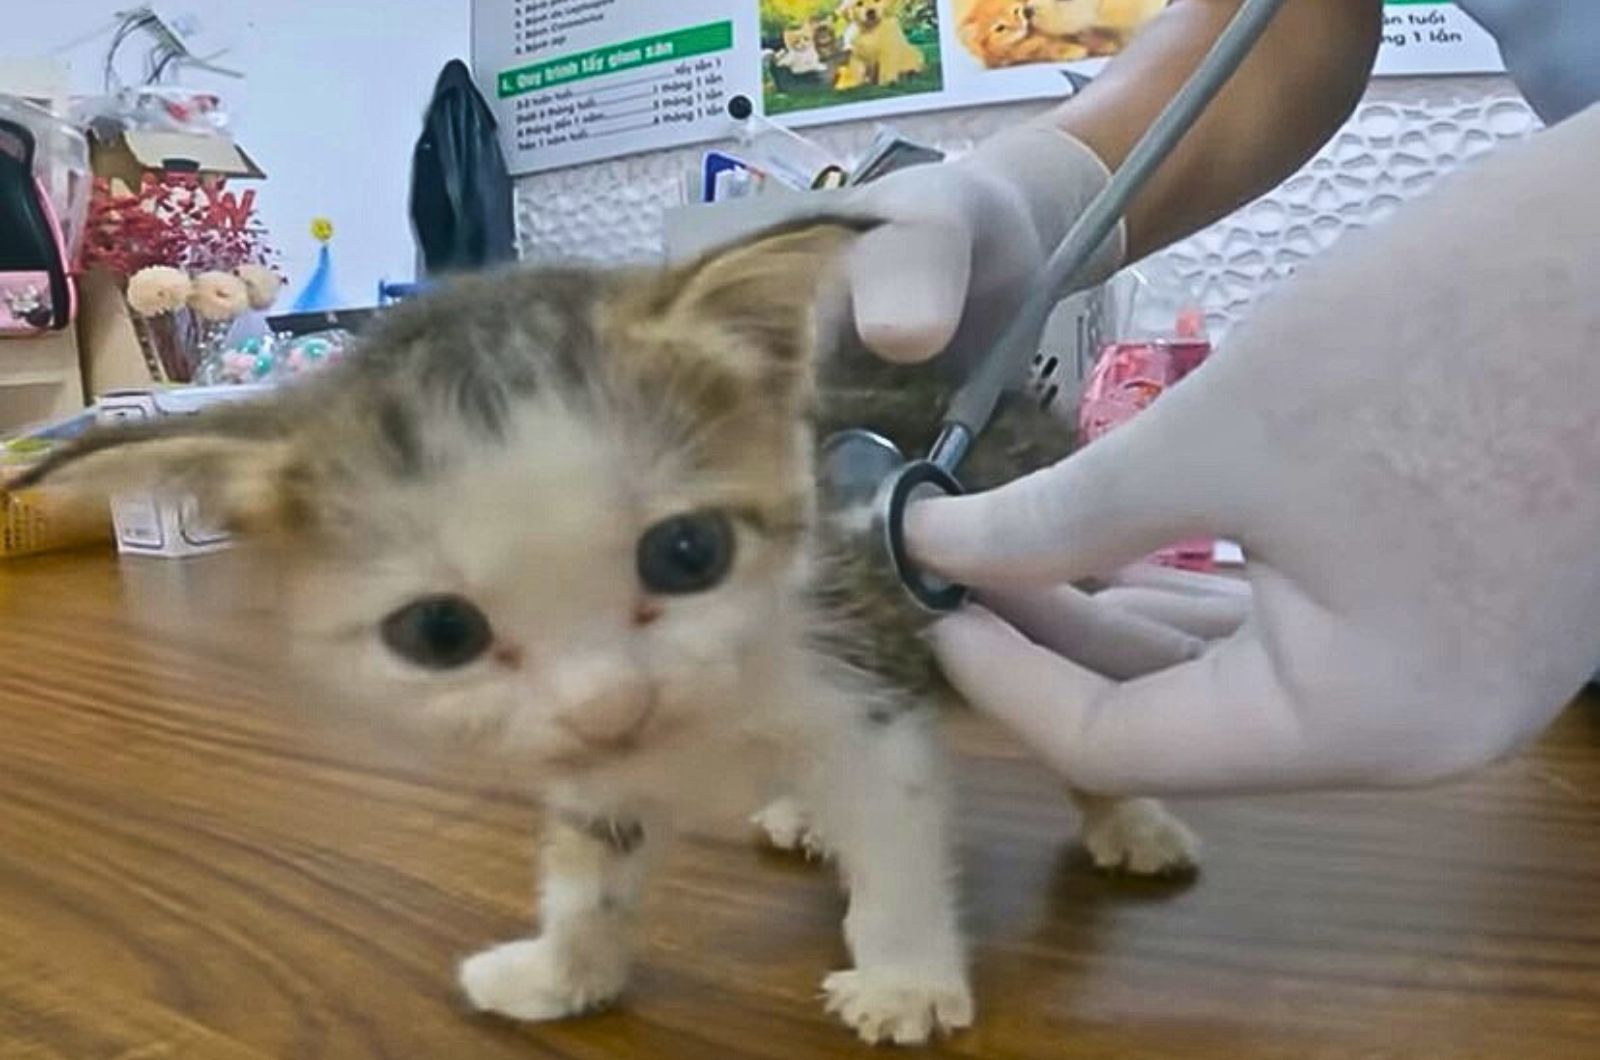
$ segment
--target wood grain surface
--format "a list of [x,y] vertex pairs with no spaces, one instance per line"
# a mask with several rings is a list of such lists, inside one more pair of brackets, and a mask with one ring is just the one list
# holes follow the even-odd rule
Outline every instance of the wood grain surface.
[[[274,681],[248,587],[225,559],[127,562],[96,553],[0,565],[0,1057],[58,1060],[623,1057],[818,1057],[868,1054],[819,1010],[819,977],[842,960],[839,893],[826,871],[740,843],[688,842],[678,848],[650,898],[637,977],[619,1010],[566,1024],[524,1027],[468,1014],[453,990],[452,962],[480,946],[527,931],[536,813],[509,778],[332,725]],[[979,1026],[928,1052],[961,1057],[1600,1057],[1600,706],[1581,699],[1534,750],[1460,783],[1424,792],[1221,801],[1176,807],[1208,842],[1204,872],[1186,885],[1099,877],[1071,840],[1073,814],[1050,778],[1002,734],[973,718],[958,719],[965,902],[976,955]]]

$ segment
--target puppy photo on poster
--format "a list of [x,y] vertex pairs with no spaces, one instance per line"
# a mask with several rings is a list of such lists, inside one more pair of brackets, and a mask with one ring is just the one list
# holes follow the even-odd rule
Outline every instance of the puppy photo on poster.
[[934,0],[760,0],[760,22],[763,57],[763,97],[767,114],[771,115],[938,92],[943,86],[938,12]]

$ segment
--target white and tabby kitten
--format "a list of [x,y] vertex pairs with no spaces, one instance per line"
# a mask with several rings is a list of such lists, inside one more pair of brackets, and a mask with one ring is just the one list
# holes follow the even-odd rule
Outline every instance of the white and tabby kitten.
[[[616,999],[627,982],[632,918],[651,852],[674,823],[754,811],[777,843],[827,851],[851,895],[843,927],[854,965],[824,978],[827,1006],[868,1041],[920,1042],[973,1020],[947,824],[947,794],[930,703],[944,692],[900,592],[814,488],[813,431],[836,422],[875,425],[911,449],[925,444],[938,416],[938,384],[861,357],[818,357],[815,309],[824,279],[859,225],[822,221],[772,231],[681,268],[633,271],[519,270],[464,279],[390,312],[348,361],[269,400],[157,425],[94,433],[31,476],[81,488],[126,487],[143,480],[194,491],[281,572],[299,660],[337,702],[359,704],[383,719],[457,736],[520,763],[548,803],[538,936],[489,949],[462,964],[460,982],[475,1006],[525,1020],[563,1018]],[[1187,866],[1193,839],[1153,802],[1084,800],[1086,838],[1098,861],[1151,872]],[[1065,452],[1064,433],[1036,410],[1012,409],[974,454],[968,472],[997,480]]]

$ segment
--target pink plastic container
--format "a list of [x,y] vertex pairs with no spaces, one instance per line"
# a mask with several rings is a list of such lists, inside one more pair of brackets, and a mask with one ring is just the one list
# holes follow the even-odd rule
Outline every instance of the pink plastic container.
[[[1082,443],[1087,445],[1128,420],[1199,366],[1210,353],[1210,342],[1200,337],[1115,342],[1105,345],[1089,377],[1079,406],[1078,429]],[[1178,543],[1149,557],[1151,562],[1183,569],[1209,572],[1215,570],[1214,543],[1208,539]]]

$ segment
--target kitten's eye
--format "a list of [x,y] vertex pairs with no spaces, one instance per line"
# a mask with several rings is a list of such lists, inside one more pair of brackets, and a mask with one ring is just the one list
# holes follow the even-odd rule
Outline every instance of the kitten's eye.
[[670,517],[649,528],[639,539],[636,554],[637,571],[641,581],[651,592],[676,595],[701,592],[714,586],[724,578],[732,564],[735,535],[725,514],[713,511],[686,514]]
[[396,655],[420,667],[435,670],[447,670],[462,667],[482,656],[492,644],[493,636],[489,622],[482,612],[468,600],[456,596],[440,595],[418,599],[396,610],[382,622],[381,631],[383,641]]

